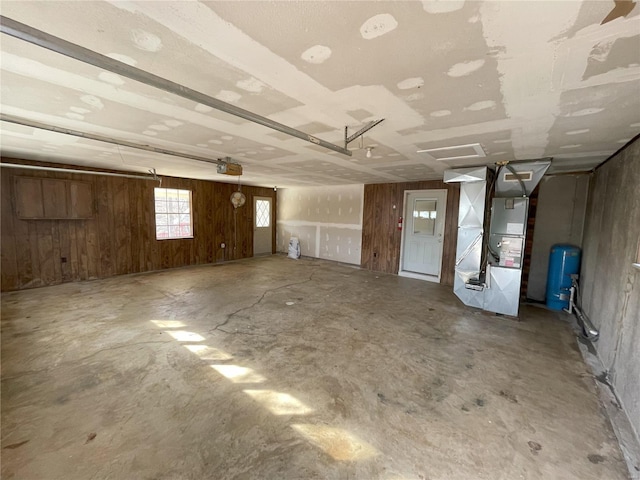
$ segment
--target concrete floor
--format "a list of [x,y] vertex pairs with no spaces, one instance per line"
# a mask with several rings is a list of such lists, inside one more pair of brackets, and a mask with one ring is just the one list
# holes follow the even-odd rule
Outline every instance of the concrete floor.
[[521,322],[480,313],[461,305],[448,287],[316,260],[295,260],[274,256],[215,266],[203,266],[2,294],[2,479],[448,479],[580,479],[622,479],[629,478],[616,439],[597,399],[594,380],[580,356],[570,324],[541,308],[523,306]]

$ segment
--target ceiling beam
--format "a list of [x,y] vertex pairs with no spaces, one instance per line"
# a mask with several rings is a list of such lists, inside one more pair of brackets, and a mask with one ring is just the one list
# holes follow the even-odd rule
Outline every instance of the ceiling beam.
[[120,75],[224,112],[264,126],[348,156],[352,155],[351,151],[270,119],[207,95],[166,79],[124,63],[29,26],[4,16],[0,16],[0,32],[27,42],[47,49],[77,60]]

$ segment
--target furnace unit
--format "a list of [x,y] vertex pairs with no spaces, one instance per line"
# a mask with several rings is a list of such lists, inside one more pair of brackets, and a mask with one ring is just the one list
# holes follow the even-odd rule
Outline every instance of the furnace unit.
[[495,175],[495,195],[491,202],[490,225],[486,226],[487,180],[490,174],[487,167],[447,170],[444,176],[445,183],[460,183],[460,196],[458,236],[454,285],[454,293],[467,305],[506,315],[518,316],[520,289],[526,237],[529,197],[550,165],[550,160],[513,163],[500,166]]

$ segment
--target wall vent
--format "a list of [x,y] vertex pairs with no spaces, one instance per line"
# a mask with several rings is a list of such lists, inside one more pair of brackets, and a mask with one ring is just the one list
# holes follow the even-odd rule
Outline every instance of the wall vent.
[[517,172],[517,176],[510,172],[505,172],[503,180],[506,182],[518,182],[518,178],[524,182],[529,181],[531,181],[533,175],[533,171],[525,171],[521,172]]

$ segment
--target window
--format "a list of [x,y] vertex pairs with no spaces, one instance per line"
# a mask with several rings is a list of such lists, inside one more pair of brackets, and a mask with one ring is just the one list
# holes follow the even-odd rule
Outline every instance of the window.
[[165,188],[154,188],[155,208],[156,236],[158,240],[165,239],[188,238],[193,237],[191,207],[191,191]]
[[416,199],[414,203],[413,218],[414,216],[413,229],[413,233],[418,234],[435,235],[435,222],[437,214],[437,200]]
[[256,200],[256,227],[270,227],[270,202],[267,200]]

